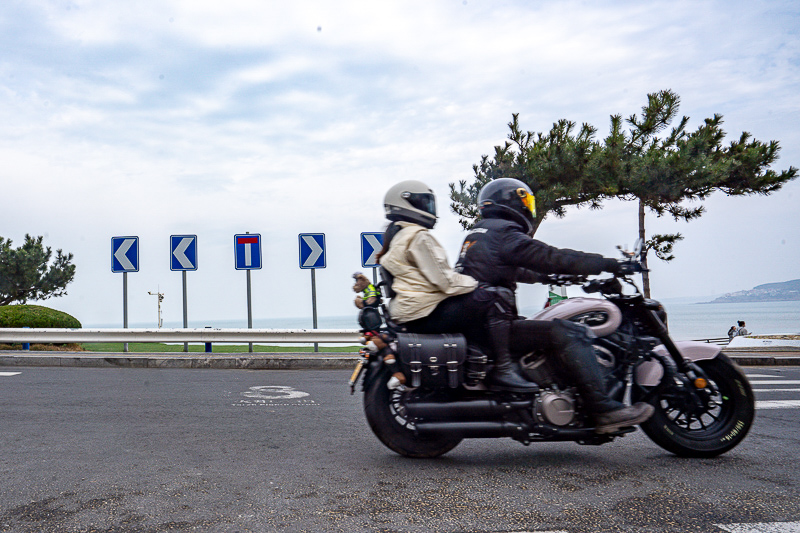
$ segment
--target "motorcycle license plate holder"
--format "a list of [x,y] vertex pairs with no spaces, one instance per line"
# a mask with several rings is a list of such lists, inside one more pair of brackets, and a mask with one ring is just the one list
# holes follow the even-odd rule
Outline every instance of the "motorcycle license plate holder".
[[432,335],[405,333],[397,334],[397,357],[409,385],[414,388],[421,387],[434,389],[459,387],[464,382],[464,365],[467,354],[467,343],[464,335],[454,334],[438,334]]

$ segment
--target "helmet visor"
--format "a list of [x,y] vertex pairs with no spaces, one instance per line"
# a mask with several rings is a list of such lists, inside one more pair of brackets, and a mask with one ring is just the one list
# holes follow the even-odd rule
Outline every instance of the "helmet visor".
[[536,218],[535,197],[531,194],[524,188],[520,187],[516,191],[523,205],[531,214],[533,218]]
[[434,216],[436,216],[435,196],[430,193],[421,193],[403,192],[402,197],[406,199],[412,206],[420,210],[428,213]]

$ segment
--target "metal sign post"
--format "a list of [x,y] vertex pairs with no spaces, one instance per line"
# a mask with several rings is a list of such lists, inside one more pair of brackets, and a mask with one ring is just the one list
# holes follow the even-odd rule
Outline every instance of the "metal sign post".
[[[252,309],[251,286],[251,270],[262,268],[262,264],[261,241],[260,234],[251,234],[247,232],[244,234],[238,234],[234,236],[235,269],[240,270],[246,270],[247,311],[248,315],[248,329],[252,329]],[[253,353],[253,344],[251,341],[248,345],[249,352]]]
[[[318,268],[326,268],[325,237],[325,233],[316,233],[314,234],[299,234],[299,261],[301,269],[311,269],[312,301],[313,328],[317,330],[317,315],[316,294],[315,271]],[[319,352],[318,343],[314,343],[314,351]]]
[[[127,272],[123,271],[123,328],[128,329],[128,320],[127,283]],[[126,354],[129,350],[129,346],[126,341],[123,345],[123,350]]]
[[[138,272],[139,268],[139,240],[138,236],[129,236],[125,237],[111,237],[111,267],[112,273],[123,273],[123,327],[127,329],[128,323],[127,272]],[[129,347],[127,341],[123,346],[124,352],[129,352]]]
[[[182,271],[183,303],[183,329],[188,328],[187,278],[186,272],[190,270],[197,270],[198,263],[197,258],[197,235],[172,235],[170,238],[170,269],[173,271]],[[185,341],[183,351],[189,352],[188,343]]]

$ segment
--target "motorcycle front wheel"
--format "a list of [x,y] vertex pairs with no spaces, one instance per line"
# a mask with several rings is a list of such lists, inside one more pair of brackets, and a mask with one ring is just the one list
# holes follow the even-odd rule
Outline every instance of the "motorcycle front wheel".
[[[753,391],[741,368],[722,353],[713,359],[695,362],[705,372],[715,391],[709,397],[702,412],[687,407],[674,387],[667,387],[659,396],[649,401],[655,408],[655,414],[641,426],[645,433],[659,446],[679,456],[703,458],[715,457],[732,449],[744,439],[753,423],[755,412],[755,403]],[[633,386],[632,401],[637,403],[648,392],[649,388]]]
[[446,453],[454,448],[461,442],[462,438],[441,436],[422,438],[416,434],[414,424],[407,417],[404,402],[408,395],[408,391],[390,390],[386,386],[391,375],[387,372],[382,372],[367,388],[364,395],[364,408],[366,417],[372,431],[385,446],[397,453],[404,456],[414,458],[434,458]]

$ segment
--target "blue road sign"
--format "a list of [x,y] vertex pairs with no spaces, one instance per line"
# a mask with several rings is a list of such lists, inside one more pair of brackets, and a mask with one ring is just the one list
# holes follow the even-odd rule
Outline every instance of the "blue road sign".
[[299,234],[299,261],[301,269],[309,269],[326,268],[325,247],[325,235],[322,233],[316,233],[314,234]]
[[262,269],[261,239],[260,234],[235,234],[234,239],[235,269],[240,270],[247,270]]
[[172,235],[170,238],[170,269],[173,271],[192,271],[197,270],[198,266],[197,255],[197,235]]
[[126,272],[138,272],[139,268],[139,240],[138,236],[129,236],[125,237],[111,237],[111,269],[113,273]]
[[377,267],[378,263],[376,257],[377,253],[382,249],[383,243],[383,233],[369,232],[361,233],[361,259],[362,267]]

